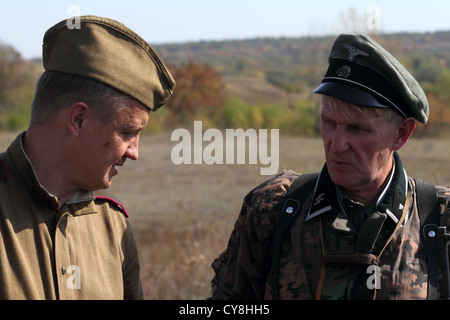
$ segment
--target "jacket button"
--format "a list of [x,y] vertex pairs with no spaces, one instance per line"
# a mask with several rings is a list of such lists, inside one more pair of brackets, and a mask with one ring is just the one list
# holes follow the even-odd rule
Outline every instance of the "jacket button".
[[63,274],[64,276],[66,272],[66,268],[64,265],[61,269],[62,276]]

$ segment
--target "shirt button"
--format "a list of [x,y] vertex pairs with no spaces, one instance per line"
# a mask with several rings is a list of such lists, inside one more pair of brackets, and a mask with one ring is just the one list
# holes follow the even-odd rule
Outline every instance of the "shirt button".
[[64,276],[66,272],[66,268],[64,265],[61,269],[62,276],[63,274]]

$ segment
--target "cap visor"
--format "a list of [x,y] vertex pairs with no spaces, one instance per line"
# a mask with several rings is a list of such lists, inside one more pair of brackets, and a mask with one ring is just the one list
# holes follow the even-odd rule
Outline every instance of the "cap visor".
[[386,108],[388,106],[379,102],[375,97],[365,91],[356,88],[348,85],[336,82],[323,82],[319,87],[314,90],[314,93],[322,94],[333,97],[352,104],[364,106],[368,106]]

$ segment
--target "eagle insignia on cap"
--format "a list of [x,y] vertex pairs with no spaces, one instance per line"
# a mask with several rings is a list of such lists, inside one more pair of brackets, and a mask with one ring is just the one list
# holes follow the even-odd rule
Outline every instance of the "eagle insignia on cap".
[[343,46],[348,49],[349,54],[348,59],[350,62],[354,60],[354,56],[355,57],[359,55],[364,56],[369,56],[369,54],[359,49],[348,44],[345,44],[344,42]]
[[347,65],[345,65],[337,69],[336,74],[340,77],[346,78],[350,75],[351,71],[351,68]]

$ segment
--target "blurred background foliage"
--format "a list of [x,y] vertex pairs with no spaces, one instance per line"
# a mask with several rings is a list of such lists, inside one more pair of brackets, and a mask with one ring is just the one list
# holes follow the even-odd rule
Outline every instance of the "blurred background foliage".
[[[318,135],[318,99],[311,93],[319,83],[328,66],[327,57],[335,37],[303,37],[299,38],[259,38],[246,40],[208,41],[177,44],[154,45],[155,48],[167,63],[177,82],[175,93],[164,107],[152,114],[146,132],[157,133],[179,127],[192,127],[193,120],[203,120],[203,127],[234,128],[278,128],[283,135]],[[430,120],[427,126],[418,125],[416,136],[446,136],[450,134],[450,32],[374,34],[375,39],[402,62],[421,84],[430,101]],[[30,109],[36,81],[43,70],[40,58],[25,61],[13,47],[0,42],[0,131],[12,131],[25,130],[28,124]]]

